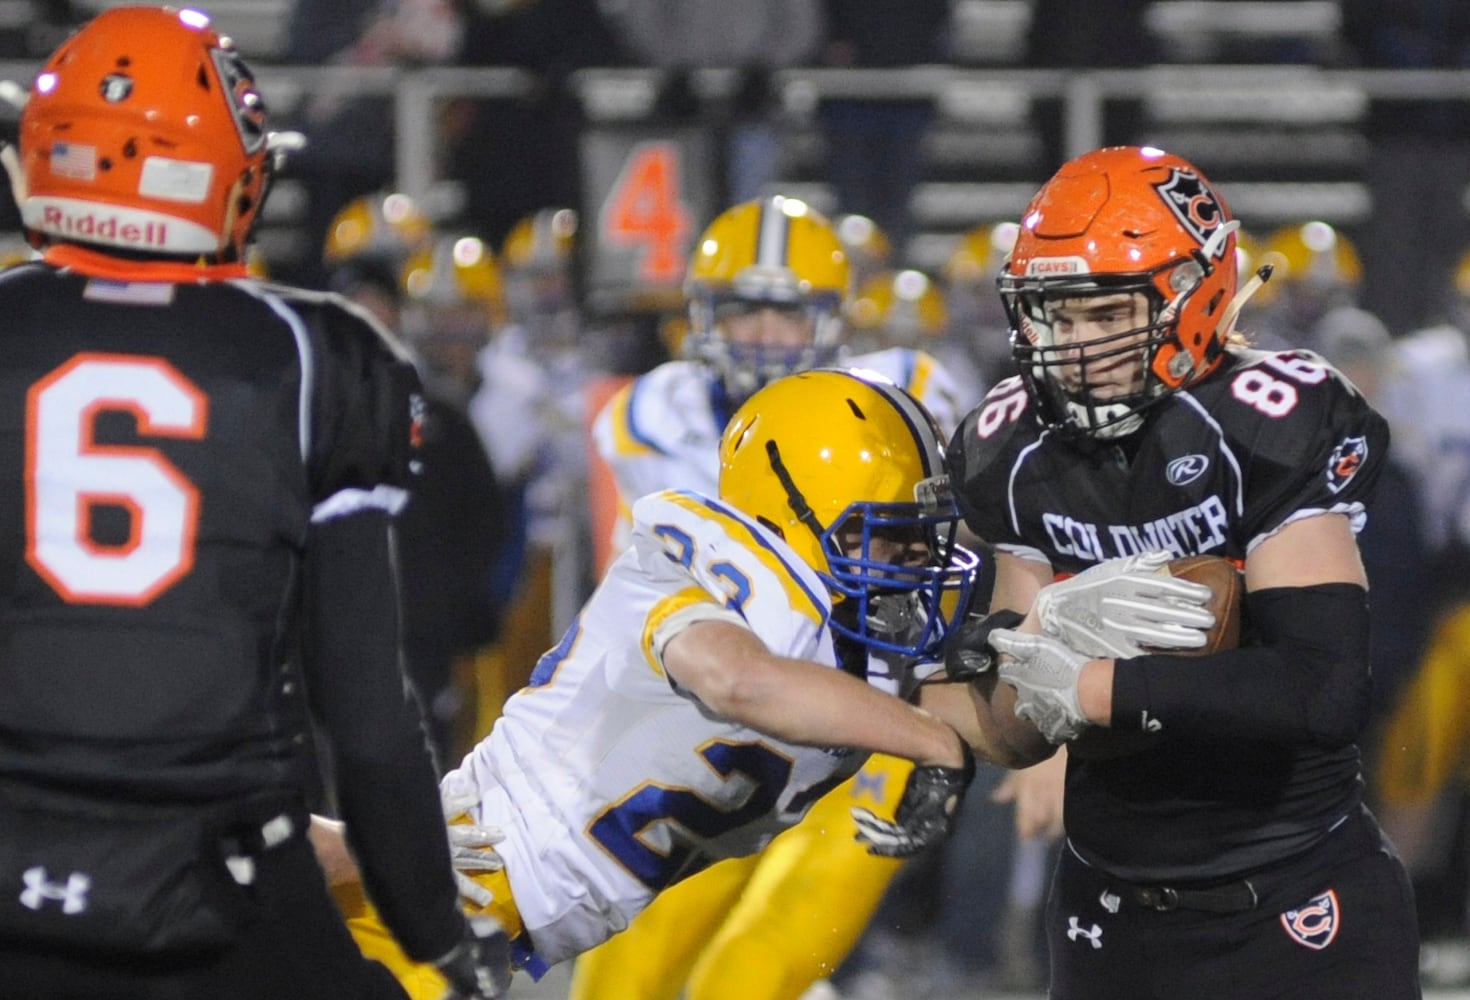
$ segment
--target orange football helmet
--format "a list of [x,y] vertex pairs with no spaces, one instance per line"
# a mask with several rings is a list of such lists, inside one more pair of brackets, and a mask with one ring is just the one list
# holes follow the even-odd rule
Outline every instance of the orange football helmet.
[[[1168,395],[1204,377],[1218,365],[1232,328],[1238,280],[1235,223],[1222,197],[1198,169],[1180,157],[1150,147],[1113,147],[1087,153],[1065,164],[1040,190],[1028,207],[999,287],[1010,319],[1013,353],[1042,419],[1052,428],[1084,437],[1116,438],[1142,426],[1142,412]],[[1059,344],[1048,317],[1047,302],[1129,292],[1144,295],[1149,317],[1145,325],[1079,346]],[[1142,367],[1141,388],[1126,395],[1100,399],[1089,390],[1088,365],[1115,368],[1119,358],[1136,355]],[[1064,384],[1063,368],[1083,370]]]
[[154,254],[240,260],[263,201],[277,154],[300,140],[298,135],[267,132],[265,106],[250,70],[202,12],[164,7],[121,7],[100,13],[57,49],[38,74],[20,120],[19,165],[12,165],[12,180],[25,227],[36,241],[79,242]]

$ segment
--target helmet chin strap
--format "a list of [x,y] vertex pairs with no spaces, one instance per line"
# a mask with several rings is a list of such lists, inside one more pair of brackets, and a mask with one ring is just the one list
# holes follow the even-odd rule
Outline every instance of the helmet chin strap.
[[801,492],[796,485],[780,456],[778,444],[773,440],[767,440],[766,449],[772,469],[786,493],[789,505],[799,521],[810,530],[818,541],[819,548],[826,549],[827,545],[824,541],[825,530]]

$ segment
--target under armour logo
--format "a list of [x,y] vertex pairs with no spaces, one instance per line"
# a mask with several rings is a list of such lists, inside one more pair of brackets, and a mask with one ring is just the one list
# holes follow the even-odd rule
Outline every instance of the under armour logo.
[[1147,710],[1143,709],[1140,713],[1140,728],[1146,732],[1158,732],[1162,730],[1163,724],[1158,718],[1151,716]]
[[1095,950],[1102,947],[1100,939],[1102,934],[1102,928],[1095,923],[1091,925],[1090,929],[1081,927],[1077,916],[1070,916],[1069,921],[1069,928],[1066,933],[1070,940],[1076,941],[1080,938],[1085,938]]
[[87,905],[87,896],[91,883],[90,877],[85,874],[74,872],[69,875],[65,884],[48,881],[45,867],[36,866],[24,871],[23,877],[26,887],[19,896],[21,904],[32,910],[39,911],[46,900],[62,902],[62,912],[69,915],[83,912]]

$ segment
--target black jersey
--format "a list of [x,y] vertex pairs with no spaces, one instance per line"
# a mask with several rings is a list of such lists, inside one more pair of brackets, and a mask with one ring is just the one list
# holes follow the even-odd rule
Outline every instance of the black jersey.
[[409,475],[415,380],[412,368],[381,332],[335,298],[243,281],[188,284],[110,282],[36,263],[0,275],[0,465],[11,477],[0,530],[3,588],[0,592],[0,774],[147,792],[152,797],[216,797],[300,785],[308,760],[299,651],[303,560],[310,524],[349,510],[400,504]]
[[[1159,548],[1183,556],[1210,553],[1244,561],[1253,546],[1296,518],[1323,512],[1343,513],[1358,526],[1388,448],[1388,426],[1353,387],[1317,355],[1301,351],[1273,353],[1234,348],[1207,380],[1156,405],[1142,430],[1122,441],[1084,450],[1041,428],[1019,378],[999,383],[963,421],[948,452],[950,470],[967,523],[985,541],[1023,558],[1044,559],[1058,575],[1078,572],[1102,560]],[[1358,751],[1352,746],[1336,750],[1197,738],[1172,730],[1154,735],[1142,751],[1109,759],[1070,758],[1065,813],[1068,836],[1082,857],[1126,878],[1216,878],[1245,871],[1298,852],[1324,835],[1361,797]],[[1180,661],[1182,666],[1207,669],[1205,660]]]

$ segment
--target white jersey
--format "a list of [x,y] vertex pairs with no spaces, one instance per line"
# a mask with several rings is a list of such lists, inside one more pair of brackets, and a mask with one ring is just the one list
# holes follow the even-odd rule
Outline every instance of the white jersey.
[[[597,450],[612,471],[621,507],[615,551],[626,543],[627,506],[646,493],[668,488],[691,489],[711,496],[718,495],[718,444],[729,414],[719,412],[718,396],[708,369],[695,361],[675,360],[656,367],[613,396],[600,412],[592,429]],[[905,348],[891,349],[840,359],[841,366],[873,371],[912,393],[934,416],[946,436],[952,433],[962,414],[954,382],[936,358],[922,351]]]
[[[499,827],[507,837],[499,846],[517,906],[539,957],[553,964],[590,948],[622,929],[664,888],[719,859],[753,854],[802,817],[814,800],[857,771],[864,753],[789,744],[713,714],[665,675],[660,656],[667,640],[694,621],[716,618],[745,623],[773,652],[838,667],[829,629],[830,598],[819,578],[778,536],[718,501],[681,490],[648,495],[635,504],[632,544],[615,562],[561,642],[540,660],[528,686],[508,700],[492,732],[442,781],[446,792],[478,792],[476,820]],[[872,676],[874,686],[902,696],[914,681],[907,677]]]

